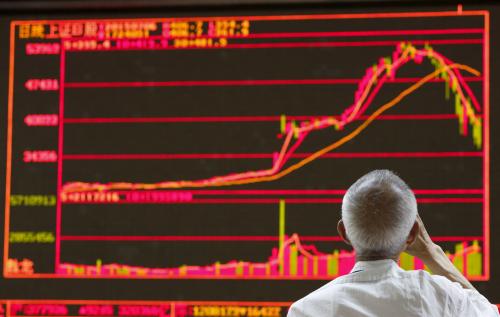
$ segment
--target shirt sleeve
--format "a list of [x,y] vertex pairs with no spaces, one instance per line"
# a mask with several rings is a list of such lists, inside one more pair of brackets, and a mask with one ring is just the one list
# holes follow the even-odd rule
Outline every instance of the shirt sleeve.
[[461,307],[460,316],[467,316],[496,317],[500,316],[497,305],[492,305],[487,299],[476,290],[464,289],[464,296]]
[[497,305],[492,305],[484,296],[474,289],[464,289],[459,283],[451,281],[443,276],[437,275],[432,275],[433,280],[437,283],[438,287],[441,291],[436,295],[443,296],[443,303],[446,307],[445,311],[451,316],[472,317],[476,316],[485,317],[500,317]]
[[303,304],[302,301],[298,301],[293,304],[292,305],[288,311],[287,316],[288,317],[308,317],[310,316],[306,315],[302,308]]

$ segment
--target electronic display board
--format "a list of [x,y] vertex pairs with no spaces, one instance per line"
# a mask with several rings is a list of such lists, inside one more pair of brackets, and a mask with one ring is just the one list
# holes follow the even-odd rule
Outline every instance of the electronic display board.
[[[84,13],[5,16],[3,22],[3,93],[4,190],[3,279],[27,299],[43,299],[47,293],[26,285],[52,285],[49,298],[81,300],[165,300],[181,307],[177,316],[213,316],[193,313],[195,304],[247,302],[240,316],[250,315],[252,301],[261,301],[255,312],[273,302],[285,315],[287,305],[325,282],[350,272],[356,255],[335,233],[343,195],[352,182],[370,170],[386,167],[401,176],[415,192],[421,214],[434,241],[442,247],[456,267],[494,302],[500,300],[495,283],[495,195],[493,158],[495,113],[494,56],[496,32],[493,20],[496,6],[458,6],[366,8],[258,8],[170,13]],[[165,295],[132,295],[135,286],[166,285]],[[421,260],[404,253],[398,263],[405,269],[427,269]],[[105,285],[107,290],[66,292],[62,289]],[[20,297],[6,289],[0,295],[7,300]],[[123,299],[115,293],[123,287],[131,288]],[[223,291],[222,282],[237,292]]]

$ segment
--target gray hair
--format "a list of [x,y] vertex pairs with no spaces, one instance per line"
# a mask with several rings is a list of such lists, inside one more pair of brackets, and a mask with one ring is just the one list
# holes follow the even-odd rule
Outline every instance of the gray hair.
[[395,254],[401,251],[412,227],[416,219],[417,211],[417,203],[413,192],[403,180],[389,170],[374,170],[357,180],[348,190],[344,196],[342,204],[342,218],[346,229],[346,233],[353,247],[358,254],[366,253]]

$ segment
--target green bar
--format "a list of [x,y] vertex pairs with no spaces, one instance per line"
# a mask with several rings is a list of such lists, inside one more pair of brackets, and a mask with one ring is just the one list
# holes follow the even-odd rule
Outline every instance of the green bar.
[[220,275],[220,262],[216,261],[218,262],[215,262],[214,266],[215,270],[215,275],[218,276]]
[[[337,276],[338,261],[338,257],[337,257],[334,255],[329,255],[327,259],[328,259],[328,263],[327,261],[328,267],[328,275],[333,276]],[[337,251],[336,249],[335,251]]]
[[480,247],[479,249],[478,241],[473,241],[472,248],[473,246],[473,251],[467,254],[467,273],[468,277],[477,276],[481,276],[482,274],[482,255],[480,251],[479,253]]
[[297,275],[298,266],[297,265],[297,257],[298,255],[297,250],[297,246],[295,245],[291,245],[290,250],[290,257],[289,262],[290,268],[289,266],[290,274],[291,275]]
[[299,132],[298,127],[295,121],[292,121],[293,136],[297,139],[299,136]]
[[286,129],[286,115],[281,115],[280,120],[280,129],[281,133],[285,133]]
[[334,252],[334,275],[337,276],[339,275],[339,252],[340,251],[336,250]]
[[327,258],[327,274],[331,276],[333,275],[333,257],[332,255],[328,255]]
[[236,275],[243,275],[243,262],[238,262],[236,265]]
[[462,108],[460,98],[458,94],[455,94],[455,112],[460,118],[463,113],[462,112]]
[[463,253],[464,247],[463,249],[463,244],[460,243],[455,246],[455,255],[453,259],[453,263],[458,270],[462,273],[464,272],[464,258]]
[[464,110],[459,96],[456,92],[455,97],[455,113],[457,114],[459,123],[459,132],[462,136],[464,134],[463,125],[463,120]]
[[405,252],[403,252],[400,257],[400,266],[405,270],[414,270],[414,257]]
[[377,73],[378,69],[377,64],[375,64],[372,66],[373,74],[373,79],[374,83],[377,83],[377,77],[378,79]]
[[280,274],[284,274],[284,265],[283,261],[284,253],[285,229],[285,200],[280,200],[279,203],[279,270]]
[[390,74],[390,73],[392,66],[392,61],[390,57],[388,57],[384,58],[384,59],[386,74],[388,77]]
[[478,118],[476,123],[473,124],[473,140],[476,147],[480,149],[482,146],[482,122],[480,118]]
[[328,275],[333,276],[337,276],[338,274],[338,250],[335,250],[333,254],[328,256],[328,264],[327,262],[328,268]]
[[450,94],[449,82],[447,81],[445,81],[445,96],[446,100],[449,100]]

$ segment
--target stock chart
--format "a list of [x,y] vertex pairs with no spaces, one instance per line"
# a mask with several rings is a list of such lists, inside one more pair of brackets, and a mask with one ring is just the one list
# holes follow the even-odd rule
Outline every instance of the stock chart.
[[[458,9],[408,12],[346,13],[158,17],[17,19],[10,22],[6,108],[5,192],[3,277],[10,280],[64,279],[77,283],[83,279],[106,283],[116,279],[133,284],[137,280],[177,281],[188,285],[196,280],[245,282],[249,280],[323,283],[350,272],[355,262],[355,253],[335,232],[344,193],[357,178],[376,168],[392,169],[414,189],[420,212],[434,241],[443,248],[453,263],[469,280],[487,284],[491,279],[492,257],[490,226],[490,16],[487,10]],[[286,316],[286,308],[296,297],[281,301],[256,302],[237,299],[200,301],[178,294],[159,304],[140,297],[135,301],[102,301],[98,298],[52,301],[3,301],[2,313],[7,316],[59,315],[140,316]],[[398,262],[403,269],[428,269],[421,260],[404,253]]]

